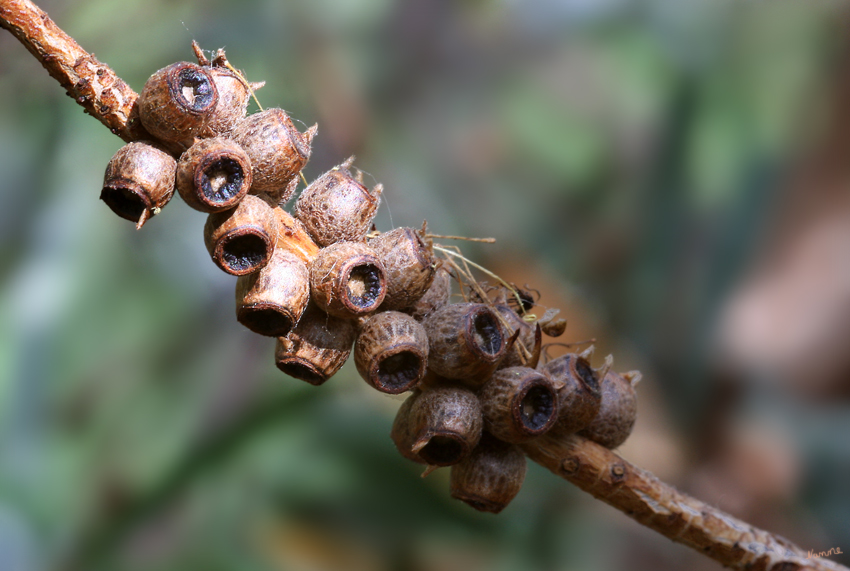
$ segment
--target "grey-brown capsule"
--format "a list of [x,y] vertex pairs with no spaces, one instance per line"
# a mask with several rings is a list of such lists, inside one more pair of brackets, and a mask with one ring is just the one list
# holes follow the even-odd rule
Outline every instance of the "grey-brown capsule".
[[302,134],[298,131],[285,111],[273,108],[248,116],[238,123],[231,133],[231,137],[243,148],[251,160],[253,179],[252,194],[265,193],[276,202],[283,203],[290,199],[297,184],[297,176],[310,158],[312,140],[318,129],[315,125]]
[[172,156],[156,147],[144,142],[133,142],[127,144],[117,151],[107,165],[100,197],[118,216],[136,223],[139,229],[169,202],[174,192],[176,162]]
[[342,241],[361,241],[368,231],[376,214],[380,201],[381,185],[375,186],[370,192],[360,180],[353,177],[349,169],[355,157],[351,157],[342,164],[332,169],[311,183],[301,194],[296,204],[296,214],[318,245],[325,246]]
[[506,325],[510,336],[519,331],[517,338],[508,348],[506,355],[500,364],[500,368],[520,366],[534,368],[538,365],[542,344],[542,333],[540,327],[527,322],[512,309],[505,305],[497,305],[496,309],[502,317]]
[[451,467],[450,484],[451,496],[464,502],[480,512],[499,513],[511,502],[521,489],[526,473],[526,457],[520,448],[515,445],[500,441],[484,432],[481,440],[470,456]]
[[635,390],[631,379],[610,370],[600,382],[600,387],[602,395],[600,408],[597,414],[590,424],[581,430],[578,434],[610,449],[620,446],[629,436],[635,423],[637,411],[637,400]]
[[273,251],[278,232],[278,224],[272,207],[262,199],[249,194],[234,208],[226,211],[210,214],[204,227],[204,239],[207,249],[213,260],[223,271],[235,275],[245,275],[257,271],[268,263]]
[[387,274],[387,293],[382,308],[392,310],[404,310],[416,303],[425,293],[433,282],[437,266],[437,259],[430,248],[416,230],[405,226],[383,233],[368,242],[384,264]]
[[392,427],[391,436],[399,452],[406,458],[416,462],[436,466],[446,466],[455,464],[471,453],[481,438],[482,426],[482,417],[478,399],[473,392],[465,388],[453,385],[442,385],[415,392],[400,407]]
[[194,209],[208,213],[224,211],[234,207],[248,192],[252,184],[251,164],[247,154],[233,141],[217,137],[208,139],[200,139],[182,154],[178,162],[176,183],[178,191],[185,202]]
[[448,304],[451,296],[451,274],[442,264],[436,269],[434,278],[428,290],[410,307],[404,311],[419,321],[423,320],[432,313]]
[[423,326],[408,315],[393,311],[379,313],[369,318],[361,327],[354,349],[354,358],[357,369],[363,379],[373,387],[382,392],[390,394],[397,394],[414,389],[425,375],[429,349],[427,336]]
[[582,429],[589,425],[597,415],[600,409],[601,399],[601,392],[598,377],[586,359],[576,354],[567,354],[550,361],[540,367],[540,371],[547,375],[554,383],[557,391],[560,411],[555,425],[551,428],[550,433],[555,436],[566,436]]
[[355,318],[374,312],[382,303],[386,294],[386,273],[383,265],[370,247],[364,243],[354,242],[338,242],[319,251],[311,267],[311,288],[313,299],[319,306],[330,314],[345,318]]
[[323,384],[341,368],[350,355],[356,334],[356,326],[354,322],[329,315],[311,303],[307,308],[298,323],[286,336],[278,338],[275,354],[276,365],[280,370],[288,375],[316,386]]
[[244,79],[228,68],[214,62],[212,67],[205,68],[210,74],[215,84],[218,95],[218,102],[214,112],[210,115],[203,131],[200,136],[207,137],[225,136],[230,134],[238,123],[245,117],[250,94],[250,90]]
[[218,94],[215,83],[207,68],[188,62],[177,62],[155,72],[146,82],[138,100],[140,117],[143,126],[154,136],[163,141],[177,144],[187,149],[205,127],[209,118],[215,110],[218,102]]
[[525,442],[548,431],[558,417],[558,400],[554,385],[546,375],[527,367],[509,367],[497,371],[480,389],[479,397],[485,422],[485,428],[489,433],[506,442],[517,443]]
[[309,270],[301,258],[285,249],[276,248],[269,263],[257,272],[239,277],[236,286],[236,313],[238,321],[252,331],[261,335],[277,337],[286,336],[301,317],[309,301]]
[[467,381],[479,385],[485,381],[506,351],[506,332],[494,310],[485,304],[473,303],[461,303],[447,305],[429,315],[423,322],[430,344],[429,362],[428,367],[437,374],[447,378]]

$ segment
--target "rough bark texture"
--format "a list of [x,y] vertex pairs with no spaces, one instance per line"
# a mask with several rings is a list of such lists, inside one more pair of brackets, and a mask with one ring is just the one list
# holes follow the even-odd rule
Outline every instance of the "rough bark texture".
[[631,464],[606,448],[577,436],[559,439],[545,436],[522,446],[529,458],[599,499],[621,511],[641,524],[698,551],[728,567],[745,571],[847,570],[846,568],[826,559],[808,558],[805,552],[785,539],[754,527],[696,499],[689,497],[642,469]]

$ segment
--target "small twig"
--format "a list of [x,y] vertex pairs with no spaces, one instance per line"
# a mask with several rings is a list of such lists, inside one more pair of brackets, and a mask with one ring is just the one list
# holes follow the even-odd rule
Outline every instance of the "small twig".
[[474,238],[461,236],[447,235],[443,235],[427,233],[425,236],[427,238],[434,238],[447,239],[467,241],[473,242],[490,243],[495,243],[496,239],[491,237],[485,238]]
[[806,553],[787,540],[752,526],[677,490],[646,471],[633,465],[606,448],[577,436],[557,440],[544,436],[522,447],[531,459],[595,497],[621,511],[641,524],[677,542],[684,544],[729,567],[743,571],[782,571],[807,569],[814,571],[847,571],[846,567],[825,559],[807,557]]

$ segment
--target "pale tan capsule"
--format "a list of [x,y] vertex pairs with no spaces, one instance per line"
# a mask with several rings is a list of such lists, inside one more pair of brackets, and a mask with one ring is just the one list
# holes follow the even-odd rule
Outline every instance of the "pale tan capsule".
[[441,385],[414,392],[400,408],[393,425],[391,436],[399,451],[404,457],[416,462],[437,466],[445,466],[456,464],[469,454],[477,444],[481,436],[482,428],[482,417],[479,401],[475,394],[468,389],[454,385]]
[[362,378],[373,387],[382,392],[390,394],[398,394],[414,389],[425,375],[429,349],[427,336],[423,326],[408,315],[393,311],[379,313],[369,318],[361,327],[354,349],[354,358],[356,367]]
[[383,263],[387,274],[387,295],[381,308],[391,310],[403,310],[413,306],[426,292],[433,282],[437,266],[437,260],[432,250],[421,237],[418,231],[408,227],[400,227],[384,233],[369,241],[369,243]]
[[308,304],[307,308],[298,323],[286,336],[278,338],[275,354],[276,365],[280,370],[288,375],[316,386],[323,384],[342,367],[350,355],[356,334],[355,321],[342,319],[329,315],[313,304]]
[[450,482],[451,496],[464,502],[480,512],[499,513],[515,498],[522,486],[526,473],[526,457],[519,447],[499,440],[485,432],[478,445],[469,456],[451,468]]
[[236,286],[236,313],[238,321],[252,331],[261,335],[276,337],[285,336],[300,319],[309,301],[309,270],[302,259],[289,251],[281,248],[276,248],[269,263],[257,272],[239,277]]

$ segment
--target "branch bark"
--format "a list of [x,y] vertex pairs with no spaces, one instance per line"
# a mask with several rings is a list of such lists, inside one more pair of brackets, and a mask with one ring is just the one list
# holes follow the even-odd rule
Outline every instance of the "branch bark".
[[[805,552],[787,540],[751,526],[683,493],[593,442],[575,436],[561,441],[545,437],[524,446],[526,454],[534,461],[648,527],[673,540],[688,546],[731,568],[750,571],[788,571],[805,569],[815,571],[848,571],[846,567],[824,559],[808,558]],[[138,117],[137,94],[107,66],[86,51],[52,21],[48,15],[28,0],[0,0],[0,26],[9,30],[86,111],[127,142],[152,138],[143,128]],[[185,484],[192,467],[176,470],[180,476],[170,479]],[[144,501],[143,507],[133,511],[134,518],[148,512]],[[170,494],[154,494],[158,501]],[[170,491],[180,486],[169,484],[165,488]],[[98,534],[94,543],[99,544],[103,539]]]

